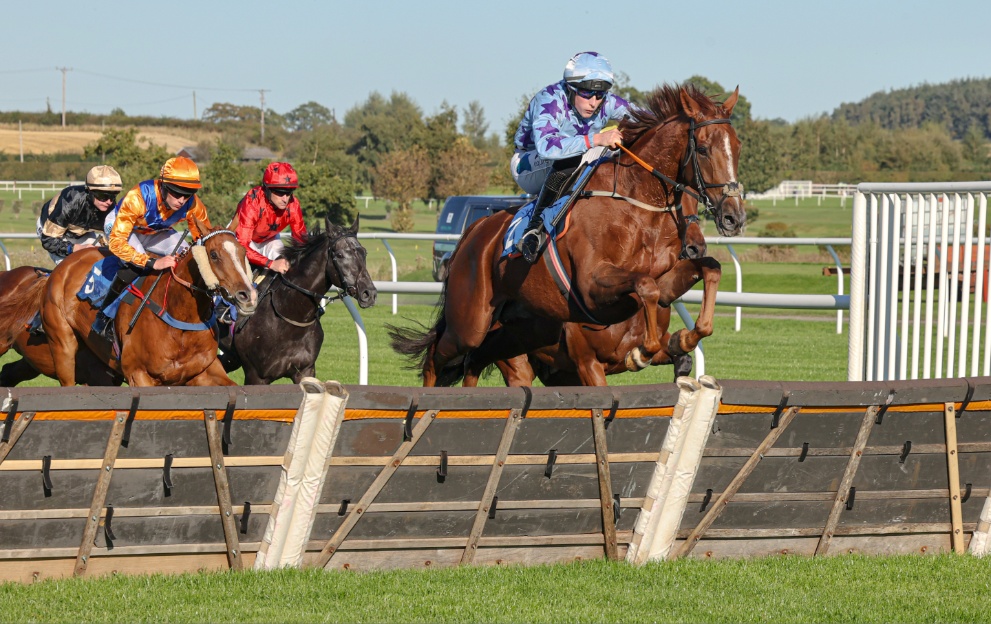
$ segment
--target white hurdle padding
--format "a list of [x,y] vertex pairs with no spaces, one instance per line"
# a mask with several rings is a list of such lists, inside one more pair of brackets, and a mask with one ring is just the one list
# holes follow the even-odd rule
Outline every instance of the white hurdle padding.
[[348,394],[341,384],[331,381],[324,383],[314,378],[304,378],[299,385],[305,394],[296,415],[283,466],[282,474],[267,527],[254,565],[255,569],[272,569],[282,567],[300,567],[315,517],[317,505],[331,456],[344,416]]
[[667,558],[675,543],[677,535],[700,464],[715,416],[718,410],[722,393],[722,388],[713,377],[704,374],[699,380],[701,387],[697,395],[691,420],[683,435],[685,439],[671,478],[671,484],[663,503],[657,511],[657,527],[646,560],[662,560]]
[[977,527],[974,532],[971,539],[968,550],[970,554],[981,557],[988,555],[991,550],[991,538],[989,538],[989,531],[991,531],[991,495],[985,501],[979,520]]
[[692,419],[697,398],[701,386],[694,378],[683,376],[675,380],[680,390],[678,400],[674,407],[671,419],[647,491],[634,531],[633,537],[627,551],[626,562],[641,565],[646,562],[656,531],[659,514],[654,512],[663,506],[672,480],[674,469],[682,450],[685,438],[684,433]]

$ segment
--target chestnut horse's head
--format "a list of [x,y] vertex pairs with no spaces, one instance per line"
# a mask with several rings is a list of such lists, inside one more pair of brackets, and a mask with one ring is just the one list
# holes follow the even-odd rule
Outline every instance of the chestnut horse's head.
[[695,226],[698,218],[695,208],[708,214],[715,222],[720,234],[734,236],[742,232],[746,215],[742,198],[742,186],[737,179],[740,148],[740,142],[730,122],[731,113],[738,99],[738,89],[722,104],[711,99],[693,85],[678,87],[662,85],[647,96],[644,108],[635,109],[622,126],[624,138],[641,159],[654,168],[650,173],[662,183],[651,200],[673,202],[678,194],[682,194],[682,213],[679,231],[685,242],[683,257],[697,257],[705,252],[704,242],[688,243],[701,237],[701,230]]
[[713,219],[718,230],[723,236],[735,236],[741,233],[745,224],[746,216],[743,200],[743,186],[737,179],[740,150],[740,142],[730,122],[730,117],[739,95],[738,87],[722,105],[716,104],[713,111],[713,101],[694,89],[683,87],[680,92],[683,109],[689,120],[688,144],[679,176],[700,195],[699,200]]
[[195,217],[194,223],[203,236],[192,246],[192,256],[204,288],[212,294],[218,294],[237,308],[238,314],[246,316],[253,314],[257,304],[257,293],[252,283],[250,266],[247,260],[245,249],[238,241],[233,231],[222,228],[209,229]]

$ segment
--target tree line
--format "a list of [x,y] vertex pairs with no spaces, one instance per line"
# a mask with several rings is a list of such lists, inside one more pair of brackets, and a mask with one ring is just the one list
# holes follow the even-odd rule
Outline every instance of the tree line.
[[[451,195],[480,193],[492,189],[516,193],[508,168],[513,135],[531,94],[521,94],[518,114],[499,131],[491,129],[483,107],[477,100],[460,109],[446,103],[428,115],[405,93],[395,92],[387,96],[374,92],[338,119],[334,112],[317,102],[308,102],[282,114],[266,109],[263,138],[260,108],[215,102],[196,121],[165,118],[131,117],[118,108],[106,116],[67,112],[67,124],[103,124],[109,128],[75,166],[81,168],[91,160],[120,164],[126,182],[133,175],[153,175],[167,155],[162,147],[138,145],[136,126],[186,127],[219,131],[220,140],[197,147],[210,155],[204,163],[204,198],[214,213],[230,215],[247,184],[256,183],[262,167],[240,163],[241,149],[248,145],[264,145],[295,164],[301,175],[300,196],[309,218],[329,213],[334,221],[347,224],[356,211],[354,196],[367,192],[390,201],[392,226],[400,232],[412,227],[412,203],[417,200],[441,200]],[[932,181],[987,178],[988,142],[991,130],[986,104],[991,98],[991,80],[970,79],[874,94],[860,103],[840,105],[833,113],[794,121],[755,119],[744,90],[732,117],[742,143],[739,177],[749,191],[763,191],[786,179],[807,179],[823,183],[874,181]],[[61,115],[48,111],[41,113],[0,112],[0,123],[61,124]],[[687,79],[718,100],[724,98],[733,90],[699,75]],[[636,104],[647,94],[630,84],[627,76],[619,72],[614,91]],[[16,164],[6,155],[0,163],[0,175]]]

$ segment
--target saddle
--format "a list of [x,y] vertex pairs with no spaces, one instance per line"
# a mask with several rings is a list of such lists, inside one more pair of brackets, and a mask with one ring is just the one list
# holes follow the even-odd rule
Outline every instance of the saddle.
[[[582,192],[595,169],[602,163],[611,160],[611,156],[607,155],[599,159],[575,170],[557,193],[551,204],[546,207],[540,215],[547,235],[541,242],[541,250],[546,245],[548,240],[561,238],[567,230],[567,221],[562,228],[561,222],[564,221],[576,199],[582,196]],[[536,207],[536,199],[521,207],[512,220],[505,236],[502,257],[517,256],[516,245],[522,237]]]

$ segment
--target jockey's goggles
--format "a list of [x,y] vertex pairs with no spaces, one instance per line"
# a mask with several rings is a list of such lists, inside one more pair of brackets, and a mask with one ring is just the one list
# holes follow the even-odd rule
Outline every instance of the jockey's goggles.
[[577,88],[575,88],[575,93],[584,99],[595,99],[602,100],[608,92],[607,90],[592,90]]
[[294,189],[288,188],[284,188],[270,187],[269,192],[276,196],[283,197],[292,197],[294,193]]
[[95,200],[102,201],[117,201],[118,193],[110,191],[91,191],[92,195]]
[[178,198],[187,199],[195,195],[196,191],[195,189],[189,189],[165,183],[163,185],[165,190],[173,196]]

